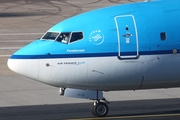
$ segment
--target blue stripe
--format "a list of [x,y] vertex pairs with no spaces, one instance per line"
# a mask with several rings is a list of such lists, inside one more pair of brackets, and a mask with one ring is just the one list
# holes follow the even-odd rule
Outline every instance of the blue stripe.
[[107,57],[114,56],[118,56],[118,53],[116,52],[114,53],[94,53],[80,54],[61,54],[47,55],[48,54],[44,55],[13,55],[9,58],[12,59],[45,59],[60,58],[77,58],[92,57]]
[[[89,53],[83,54],[85,53],[79,54],[58,54],[46,55],[48,54],[42,55],[13,55],[9,58],[12,59],[46,59],[61,58],[80,58],[95,57],[107,57],[118,56],[118,52],[113,52],[111,53]],[[139,55],[150,55],[165,54],[173,54],[173,51],[171,50],[165,50],[163,51],[143,51],[139,52]],[[135,55],[138,53],[136,52],[121,52],[120,55],[123,56],[130,56]],[[180,53],[179,49],[178,52],[179,53]]]
[[[143,51],[138,54],[142,55],[151,55],[164,54],[173,54],[173,50],[164,50],[160,51]],[[177,53],[180,53],[179,49]]]

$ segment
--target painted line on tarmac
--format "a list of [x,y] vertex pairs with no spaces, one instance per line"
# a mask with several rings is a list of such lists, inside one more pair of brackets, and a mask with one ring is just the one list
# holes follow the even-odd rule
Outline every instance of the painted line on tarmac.
[[10,57],[12,55],[0,55],[0,57]]
[[17,50],[21,48],[22,47],[0,47],[0,50]]
[[7,34],[9,33],[3,33],[5,34],[0,34],[0,36],[7,36],[11,35],[9,36],[22,35],[41,35],[45,33],[11,33]]
[[117,119],[127,119],[140,118],[144,118],[159,117],[171,117],[180,116],[180,112],[179,114],[161,114],[147,115],[142,115],[128,116],[120,116],[110,117],[106,117],[92,118],[86,118],[72,119],[67,119],[70,120],[102,120]]
[[0,43],[3,42],[8,42],[6,43],[11,42],[33,42],[35,40],[2,40],[4,41],[0,41]]

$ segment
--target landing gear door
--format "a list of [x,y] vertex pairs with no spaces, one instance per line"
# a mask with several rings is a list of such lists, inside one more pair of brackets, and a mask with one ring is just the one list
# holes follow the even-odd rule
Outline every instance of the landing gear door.
[[120,16],[116,16],[115,19],[116,26],[117,30],[118,44],[118,57],[120,60],[127,59],[137,59],[139,58],[138,41],[138,33],[136,25],[136,23],[135,19],[133,15],[122,15]]

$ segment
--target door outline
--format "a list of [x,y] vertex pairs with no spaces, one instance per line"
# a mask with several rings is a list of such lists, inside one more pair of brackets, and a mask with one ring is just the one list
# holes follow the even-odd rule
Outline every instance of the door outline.
[[[139,52],[138,37],[138,33],[136,23],[135,17],[132,15],[119,15],[121,16],[117,16],[114,18],[117,30],[118,44],[118,59],[122,60],[127,59],[138,59],[139,57]],[[121,56],[121,45],[120,47],[121,43],[121,39],[120,35],[124,35],[120,33],[120,29],[119,28],[117,19],[119,18],[123,18],[124,17],[131,17],[133,21],[132,21],[134,25],[134,27],[136,38],[135,36],[136,42],[136,55],[132,55],[128,56],[129,55],[125,56]]]

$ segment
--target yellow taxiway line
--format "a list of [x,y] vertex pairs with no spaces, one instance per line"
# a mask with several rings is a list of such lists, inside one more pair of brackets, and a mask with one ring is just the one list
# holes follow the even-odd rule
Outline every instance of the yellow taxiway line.
[[140,118],[144,118],[159,117],[174,117],[172,116],[176,117],[174,116],[180,116],[180,113],[176,114],[161,114],[147,115],[141,115],[127,116],[121,116],[107,117],[92,118],[85,118],[71,119],[67,119],[70,120],[100,120],[115,119],[125,119]]

